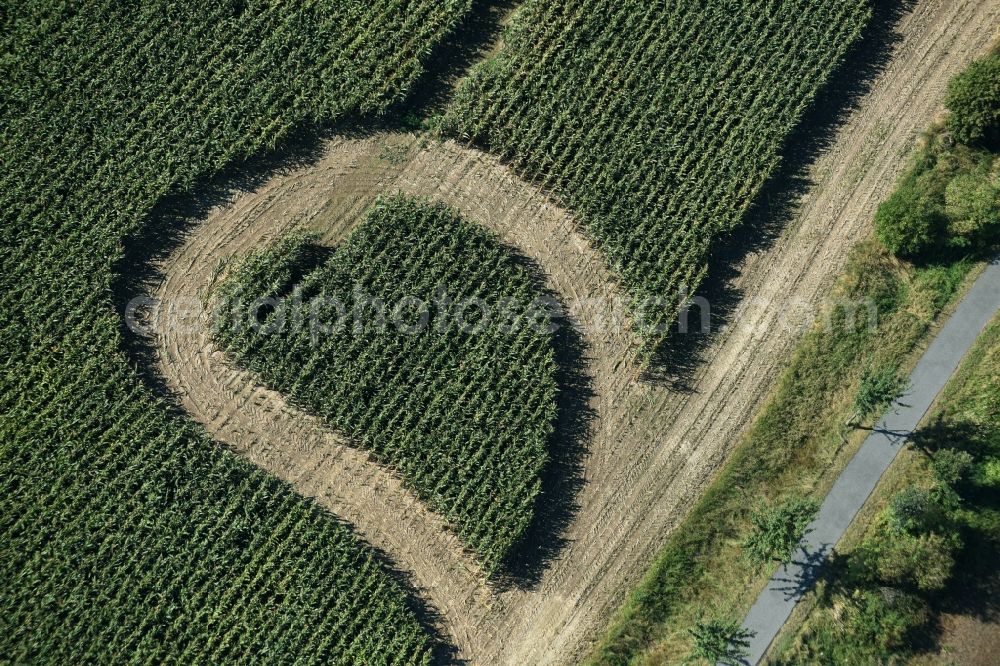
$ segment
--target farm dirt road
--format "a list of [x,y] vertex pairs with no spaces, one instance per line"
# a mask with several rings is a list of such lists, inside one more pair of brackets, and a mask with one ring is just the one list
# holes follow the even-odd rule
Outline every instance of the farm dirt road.
[[870,233],[873,209],[891,188],[918,133],[938,114],[947,81],[988,47],[1000,22],[1000,1],[919,0],[896,28],[901,35],[888,65],[806,174],[812,184],[796,207],[795,218],[775,244],[744,258],[730,286],[742,295],[729,328],[714,337],[686,392],[639,381],[630,356],[630,339],[621,327],[588,325],[613,320],[614,283],[593,247],[566,213],[487,154],[406,134],[331,139],[308,165],[285,168],[251,191],[239,191],[192,227],[175,252],[158,265],[159,283],[153,295],[170,304],[192,297],[204,299],[227,258],[238,257],[294,228],[312,228],[333,244],[351,229],[377,194],[398,191],[429,195],[456,206],[471,220],[490,228],[538,264],[550,287],[567,305],[587,301],[597,309],[577,312],[584,352],[581,372],[589,379],[589,433],[581,461],[584,483],[574,498],[575,514],[558,536],[567,543],[531,586],[492,590],[442,519],[426,509],[393,474],[377,466],[325,428],[231,366],[212,344],[204,323],[161,316],[155,324],[159,371],[185,410],[214,436],[355,526],[364,538],[387,553],[439,615],[442,632],[457,646],[459,658],[482,664],[574,663],[580,660],[744,431],[769,391],[802,327],[815,314],[851,247]]

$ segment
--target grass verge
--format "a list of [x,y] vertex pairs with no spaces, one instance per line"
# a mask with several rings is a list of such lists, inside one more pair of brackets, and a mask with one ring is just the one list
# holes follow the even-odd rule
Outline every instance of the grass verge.
[[[722,626],[745,615],[796,537],[788,528],[761,535],[762,516],[788,515],[787,508],[821,501],[868,433],[863,428],[877,417],[921,353],[935,326],[977,274],[977,257],[992,256],[1000,237],[1000,164],[995,146],[986,141],[968,145],[956,141],[955,119],[971,118],[984,127],[982,136],[993,136],[997,114],[992,96],[1000,51],[969,67],[986,72],[969,85],[967,72],[955,79],[975,94],[956,97],[956,82],[949,90],[949,117],[927,132],[895,190],[875,216],[877,240],[858,244],[819,322],[802,339],[773,394],[716,479],[664,546],[647,574],[595,646],[589,664],[667,663],[692,659],[693,627]],[[892,511],[870,524],[873,532],[888,529],[902,536],[888,543],[874,538],[856,558],[840,557],[827,569],[834,600],[823,590],[827,624],[796,640],[789,661],[824,660],[835,654],[837,663],[864,663],[885,658],[908,642],[909,634],[930,623],[929,600],[912,593],[941,592],[956,566],[954,558],[985,557],[996,550],[998,521],[989,489],[1000,474],[996,428],[985,427],[982,415],[928,431],[924,447],[938,455],[924,466],[938,482],[917,484],[892,499]],[[983,380],[985,395],[968,403],[1000,420],[1000,387]],[[983,508],[967,510],[965,491]],[[887,582],[903,589],[888,595],[882,591]],[[987,363],[984,380],[997,368]],[[966,377],[970,392],[978,385]]]
[[[834,302],[819,325],[804,336],[775,392],[729,460],[687,519],[675,530],[648,573],[596,647],[589,664],[666,663],[682,659],[690,650],[689,628],[706,613],[741,617],[773,572],[774,565],[751,565],[743,555],[742,540],[751,533],[754,508],[761,502],[772,505],[802,497],[821,498],[864,438],[865,432],[849,432],[845,424],[853,414],[855,398],[863,376],[874,366],[903,371],[932,331],[935,320],[962,291],[977,266],[967,259],[944,265],[919,267],[894,259],[873,241],[859,245],[837,286]],[[878,323],[871,328],[854,304],[877,307]]]
[[[751,536],[755,517],[763,507],[776,507],[810,499],[821,500],[868,433],[862,429],[877,417],[879,409],[859,410],[861,388],[874,378],[901,377],[915,364],[936,323],[958,299],[977,271],[976,254],[965,244],[951,243],[932,260],[924,256],[916,263],[894,257],[877,241],[867,241],[857,246],[818,324],[803,337],[775,391],[723,469],[683,523],[674,532],[649,571],[595,647],[588,662],[594,664],[669,663],[684,660],[691,650],[691,628],[707,615],[741,619],[777,566],[775,562],[755,563],[745,556],[744,541]],[[990,172],[991,159],[987,151],[954,145],[941,127],[929,131],[902,182],[911,181],[916,173],[936,185],[924,197],[943,196],[949,181],[973,169]],[[978,257],[990,245],[977,236]]]
[[[830,574],[819,584],[776,642],[774,661],[781,664],[808,663],[824,660],[840,663],[864,663],[905,658],[947,649],[942,614],[964,615],[995,622],[997,617],[996,592],[998,577],[996,554],[1000,548],[1000,500],[996,491],[1000,484],[1000,315],[983,334],[945,390],[912,445],[901,453],[839,546]],[[927,497],[927,505],[902,529],[898,529],[899,517],[915,497]]]

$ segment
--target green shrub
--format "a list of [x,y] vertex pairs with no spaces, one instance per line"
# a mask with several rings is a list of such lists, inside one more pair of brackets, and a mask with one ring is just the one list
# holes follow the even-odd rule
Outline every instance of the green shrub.
[[844,622],[847,633],[855,638],[855,647],[886,660],[906,644],[908,635],[928,622],[929,614],[927,606],[920,598],[890,587],[884,587],[873,590],[855,591],[844,615]]
[[688,630],[694,640],[694,648],[688,661],[697,663],[703,661],[712,665],[721,664],[736,666],[740,665],[748,654],[746,649],[749,645],[748,639],[753,637],[753,633],[742,628],[738,622],[730,620],[713,619],[706,621],[698,621],[695,627]]
[[908,380],[900,377],[897,370],[892,367],[881,367],[869,366],[862,374],[858,392],[855,399],[852,417],[849,424],[853,424],[875,415],[886,409],[893,401],[908,390]]
[[1000,487],[1000,459],[994,458],[984,462],[982,466],[982,479],[984,484],[993,487]]
[[772,561],[789,562],[806,530],[818,511],[819,505],[815,500],[807,499],[791,500],[777,507],[764,507],[755,512],[751,518],[753,530],[744,540],[743,545],[745,555],[753,564],[762,564]]
[[923,534],[915,536],[908,534],[900,534],[888,538],[880,537],[869,542],[867,556],[872,569],[882,582],[903,586],[916,586],[920,591],[942,590],[950,578],[954,564],[954,543],[940,534]]
[[912,179],[905,182],[884,202],[879,207],[876,214],[876,234],[880,242],[892,253],[897,256],[910,259],[919,257],[936,245],[941,234],[944,218],[943,212],[937,202],[920,188],[916,179]]
[[926,303],[933,313],[939,312],[945,308],[959,290],[969,273],[972,263],[968,260],[962,260],[951,263],[917,267],[913,273],[912,287],[914,294],[913,303]]
[[876,234],[881,243],[894,255],[904,259],[915,260],[930,256],[933,251],[955,247],[961,248],[978,245],[986,238],[1000,230],[1000,172],[995,163],[995,156],[983,148],[957,144],[947,136],[943,126],[937,126],[926,134],[922,144],[896,189],[876,212]]
[[944,449],[935,453],[930,464],[932,469],[937,477],[942,483],[952,487],[956,486],[966,481],[973,467],[974,457],[967,452],[953,449]]
[[890,502],[887,512],[887,522],[894,531],[901,533],[905,532],[914,533],[929,531],[940,522],[940,509],[931,492],[920,488],[908,488],[894,496]]
[[899,278],[898,272],[893,270],[894,261],[883,246],[874,242],[863,242],[854,248],[849,258],[845,273],[841,280],[845,299],[849,301],[870,301],[876,306],[880,317],[887,316],[897,310],[907,297],[907,288]]
[[946,105],[950,113],[947,122],[948,129],[957,141],[968,144],[979,144],[996,145],[1000,131],[1000,54],[994,54],[971,65],[949,84]]
[[832,598],[830,605],[790,650],[776,659],[777,664],[879,664],[892,663],[904,657],[910,637],[928,624],[930,613],[927,605],[918,597],[891,587],[860,589]]
[[995,232],[1000,224],[1000,179],[984,171],[957,175],[948,185],[946,191],[946,213],[949,219],[949,234],[953,245],[964,247],[971,245],[978,239]]

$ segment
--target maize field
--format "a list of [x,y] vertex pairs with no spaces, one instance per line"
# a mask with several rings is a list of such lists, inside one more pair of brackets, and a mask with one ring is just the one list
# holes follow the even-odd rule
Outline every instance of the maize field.
[[93,1],[59,3],[26,1],[0,6],[0,71],[5,85],[0,107],[0,313],[0,543],[0,661],[28,663],[175,662],[287,661],[293,655],[314,663],[428,663],[433,642],[404,591],[367,545],[305,498],[212,442],[150,392],[123,351],[121,321],[111,299],[124,241],[151,223],[153,207],[167,195],[188,192],[229,165],[280,145],[293,128],[380,115],[405,96],[422,71],[422,62],[469,10],[466,0],[174,3]]
[[[268,385],[317,415],[398,472],[430,505],[457,526],[458,534],[480,556],[486,571],[494,573],[530,525],[556,411],[556,367],[548,319],[536,280],[497,240],[442,205],[398,195],[378,201],[361,224],[327,258],[304,236],[292,236],[245,259],[217,289],[220,303],[216,337],[239,364],[255,372]],[[256,306],[274,298],[266,318]]]
[[[383,118],[405,119],[426,69],[477,11],[472,0],[221,0],[201,4],[158,0],[24,0],[0,5],[0,447],[0,663],[236,663],[430,664],[442,654],[441,617],[466,606],[442,604],[428,613],[382,551],[310,499],[217,442],[141,366],[123,320],[121,289],[170,247],[142,248],[161,231],[176,243],[186,228],[171,205],[183,200],[200,214],[218,204],[211,186],[305,138],[376,128]],[[817,92],[860,35],[870,14],[869,0],[718,0],[692,1],[523,0],[499,48],[475,66],[425,126],[498,155],[579,219],[629,293],[642,350],[650,359],[664,349],[676,314],[705,277],[714,242],[737,226],[777,165],[783,145]],[[328,424],[391,471],[455,529],[487,593],[464,595],[493,618],[518,614],[531,586],[501,595],[492,586],[540,513],[541,475],[548,469],[558,393],[554,336],[539,277],[521,256],[441,204],[393,195],[379,200],[360,225],[334,249],[319,247],[311,237],[289,236],[229,267],[212,297],[224,316],[212,334],[235,362]],[[268,335],[260,332],[283,320],[282,302],[317,298],[325,325],[339,316],[336,300],[348,311],[409,298],[405,324],[442,309],[442,292],[450,303],[515,304],[517,326],[488,318],[469,329],[435,317],[416,335],[374,325],[379,317],[339,332],[291,318]],[[624,439],[580,464],[639,460]],[[485,629],[460,634],[468,644],[502,642]],[[550,600],[569,609],[585,604],[559,589]],[[613,395],[583,396],[583,407],[614,405]],[[600,516],[608,523],[636,507],[624,505]],[[640,483],[639,464],[614,481]],[[601,536],[607,524],[582,523],[588,534]],[[442,137],[429,130],[416,138],[433,143]]]
[[779,161],[779,150],[812,99],[860,35],[870,16],[869,0],[729,0],[650,2],[631,0],[529,0],[519,7],[499,54],[481,63],[459,90],[442,122],[445,132],[474,143],[507,160],[520,173],[555,193],[566,207],[575,211],[630,294],[636,329],[648,357],[661,352],[687,295],[695,293],[705,276],[714,241],[737,226]]

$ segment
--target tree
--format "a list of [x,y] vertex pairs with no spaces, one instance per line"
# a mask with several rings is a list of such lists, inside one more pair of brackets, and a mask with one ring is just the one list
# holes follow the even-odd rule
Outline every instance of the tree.
[[840,622],[843,627],[843,637],[839,642],[851,653],[852,661],[836,657],[828,663],[890,663],[893,658],[898,659],[904,654],[908,636],[926,625],[930,618],[929,608],[920,597],[889,587],[880,587],[876,589],[860,589],[855,591],[846,599],[842,609]]
[[981,475],[983,484],[992,487],[1000,488],[1000,459],[992,458],[987,460],[983,463]]
[[995,54],[973,63],[950,83],[945,103],[950,113],[947,119],[947,126],[953,137],[958,141],[969,145],[980,144],[995,146],[1000,138],[1000,54]]
[[819,506],[815,500],[807,499],[796,499],[775,507],[762,507],[751,516],[753,530],[743,541],[744,554],[752,563],[760,565],[772,561],[788,563],[792,557],[809,524],[818,512]]
[[872,365],[863,372],[851,416],[847,424],[849,426],[854,425],[863,420],[879,413],[885,409],[896,399],[905,393],[908,388],[908,381],[900,377],[894,367],[876,367]]
[[707,621],[699,620],[694,628],[688,630],[694,639],[695,644],[688,662],[706,661],[710,664],[726,664],[732,666],[739,666],[748,654],[749,640],[756,634],[741,627],[739,623],[731,620],[713,619]]

